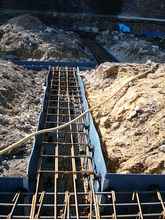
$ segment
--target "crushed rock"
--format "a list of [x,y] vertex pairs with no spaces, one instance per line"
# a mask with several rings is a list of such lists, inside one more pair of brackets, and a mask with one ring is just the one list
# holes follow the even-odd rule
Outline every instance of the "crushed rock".
[[158,67],[151,73],[150,73],[145,77],[137,80],[124,87],[118,94],[107,101],[99,107],[97,107],[100,104],[113,94],[131,77],[135,76],[148,70],[155,64],[122,64],[104,63],[97,68],[84,73],[84,78],[88,100],[90,107],[96,107],[92,113],[94,120],[99,131],[103,150],[107,158],[107,167],[110,172],[125,173],[149,173],[154,174],[165,173],[165,100],[165,94],[164,90],[165,86],[165,64],[158,64]]
[[[26,71],[22,68],[10,62],[0,60],[0,150],[16,142],[30,133],[36,131],[40,110],[41,112],[41,103],[44,93],[44,87],[46,72],[42,71],[40,72],[30,71]],[[15,176],[17,175],[22,176],[26,174],[26,170],[28,161],[32,146],[33,140],[32,140],[15,150],[9,155],[0,157],[0,176]]]

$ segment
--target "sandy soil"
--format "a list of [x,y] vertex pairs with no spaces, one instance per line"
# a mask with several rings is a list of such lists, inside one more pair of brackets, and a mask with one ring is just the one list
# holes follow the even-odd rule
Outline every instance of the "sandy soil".
[[131,77],[150,69],[153,65],[152,63],[148,64],[116,64],[106,63],[99,66],[97,69],[84,73],[87,95],[90,106],[96,106],[95,110],[92,113],[99,131],[102,141],[102,146],[107,158],[108,169],[112,172],[123,173],[165,173],[165,101],[164,103],[165,97],[165,64],[159,64],[155,70],[143,78],[139,79],[125,87],[114,97],[99,107],[97,105],[101,103],[109,97],[116,91]]

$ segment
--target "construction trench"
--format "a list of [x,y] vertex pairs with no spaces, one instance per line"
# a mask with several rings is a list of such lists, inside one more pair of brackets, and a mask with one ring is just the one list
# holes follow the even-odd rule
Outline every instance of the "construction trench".
[[[143,175],[139,174],[135,175],[107,174],[105,164],[96,130],[92,121],[91,115],[88,114],[64,128],[55,132],[47,133],[37,136],[32,152],[29,163],[28,174],[28,180],[25,176],[24,178],[2,177],[0,180],[1,189],[0,196],[0,217],[3,218],[108,218],[156,218],[163,217],[164,213],[164,200],[165,192],[154,188],[159,187],[164,190],[164,185],[162,179],[165,175]],[[49,68],[43,107],[40,117],[39,130],[50,128],[62,125],[72,120],[84,112],[87,107],[83,85],[79,73],[79,69],[75,67],[58,67]],[[142,178],[139,184],[139,178]]]
[[[71,218],[75,219],[84,218],[122,219],[137,218],[164,218],[165,214],[165,197],[164,174],[128,174],[108,173],[105,160],[102,150],[99,136],[92,118],[91,113],[87,113],[72,123],[61,129],[36,136],[35,142],[28,162],[27,175],[23,177],[0,177],[0,218],[41,218],[52,219]],[[88,105],[83,82],[81,78],[80,70],[84,70],[92,68],[97,64],[89,62],[82,63],[22,61],[16,61],[17,64],[23,66],[28,69],[36,70],[47,69],[47,78],[45,88],[45,93],[39,119],[38,127],[38,131],[61,126],[73,120],[88,110]],[[84,39],[84,42],[95,56],[95,58],[98,64],[107,61],[117,62],[117,60],[99,45],[89,39]],[[84,38],[83,33],[79,34]]]

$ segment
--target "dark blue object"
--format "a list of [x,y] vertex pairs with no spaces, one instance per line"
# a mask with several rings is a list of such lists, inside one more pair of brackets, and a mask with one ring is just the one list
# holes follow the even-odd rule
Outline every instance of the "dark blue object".
[[145,31],[147,32],[143,32],[144,37],[158,38],[164,38],[165,37],[165,33],[164,32],[154,31]]
[[82,70],[88,69],[95,68],[95,67],[97,64],[97,63],[93,61],[94,62],[62,62],[58,61],[60,62],[52,61],[30,61],[22,60],[24,61],[17,60],[13,60],[14,63],[18,65],[22,66],[28,69],[35,70],[39,71],[43,69],[47,69],[51,66],[62,66],[73,67],[77,67],[77,66]]

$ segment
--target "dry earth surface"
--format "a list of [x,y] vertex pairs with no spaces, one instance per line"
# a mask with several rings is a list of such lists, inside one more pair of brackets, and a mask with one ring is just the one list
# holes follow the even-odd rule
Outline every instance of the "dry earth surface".
[[[0,60],[0,149],[2,149],[26,136],[28,134],[36,130],[39,114],[41,110],[41,100],[44,94],[44,85],[46,74],[46,72],[25,71],[24,69],[13,64],[5,61]],[[26,170],[28,161],[32,146],[32,140],[30,142],[22,146],[13,152],[8,155],[0,157],[0,176],[22,176],[26,174]]]
[[[165,173],[165,100],[165,64],[157,64],[156,68],[150,73],[147,76],[137,80],[124,87],[119,93],[107,101],[107,99],[113,94],[130,78],[151,69],[154,64],[153,63],[145,64],[120,64],[104,63],[96,69],[84,73],[87,95],[89,103],[91,107],[96,107],[92,112],[97,127],[98,127],[102,141],[102,145],[104,152],[107,157],[107,163],[109,171],[113,172],[122,173]],[[106,101],[103,105],[101,103]],[[102,105],[97,107],[100,103]]]
[[[127,62],[124,64],[117,64],[107,63],[100,65],[97,69],[90,71],[84,73],[87,94],[90,106],[96,106],[92,113],[99,131],[102,142],[102,146],[107,159],[108,168],[110,172],[129,173],[165,173],[165,105],[164,101],[165,97],[165,64],[158,64],[157,68],[145,77],[137,80],[127,86],[117,95],[104,103],[101,107],[96,107],[109,97],[123,85],[130,78],[150,69],[153,65],[152,61],[147,64],[134,64],[137,63],[145,63],[148,59],[157,62],[164,62],[165,58],[165,51],[157,44],[134,36],[116,32],[111,32],[107,31],[101,33],[97,36],[97,40],[121,62]],[[77,34],[53,27],[48,27],[42,23],[39,19],[29,15],[24,15],[9,20],[6,24],[0,26],[0,54],[6,59],[10,58],[65,61],[88,61],[93,60],[93,57],[86,47],[83,46]],[[11,63],[0,60],[0,149],[13,143],[35,130],[36,130],[38,117],[41,109],[41,99],[44,93],[43,84],[45,80],[46,72],[41,72],[27,71]],[[25,175],[32,144],[32,141],[30,142],[8,156],[0,157],[0,176]]]
[[111,32],[109,31],[104,31],[97,35],[97,39],[104,47],[106,49],[118,60],[121,62],[132,63],[145,63],[149,60],[154,61],[152,62],[164,63],[165,57],[165,48],[161,47],[164,45],[165,39],[153,40],[150,39],[146,40],[145,38],[134,36],[136,35],[123,33],[116,31]]
[[[9,59],[13,58],[20,59],[28,59],[71,61],[89,61],[92,57],[88,50],[83,46],[78,36],[72,32],[67,32],[63,30],[46,26],[38,18],[28,15],[23,15],[11,19],[5,24],[0,27],[0,54],[3,59]],[[1,149],[19,140],[28,134],[36,130],[39,115],[41,108],[41,99],[44,93],[44,89],[43,85],[45,81],[46,72],[37,72],[27,71],[11,63],[0,60],[0,149]],[[22,176],[26,174],[27,166],[30,153],[31,153],[32,141],[31,141],[9,155],[0,157],[0,176]]]
[[72,61],[88,61],[93,58],[91,54],[87,48],[83,46],[80,39],[78,35],[73,32],[69,31],[65,31],[61,29],[54,27],[49,27],[45,25],[37,18],[30,15],[23,15],[10,19],[7,23],[0,26],[0,48],[1,54],[4,54],[5,58],[35,59],[41,60]]

